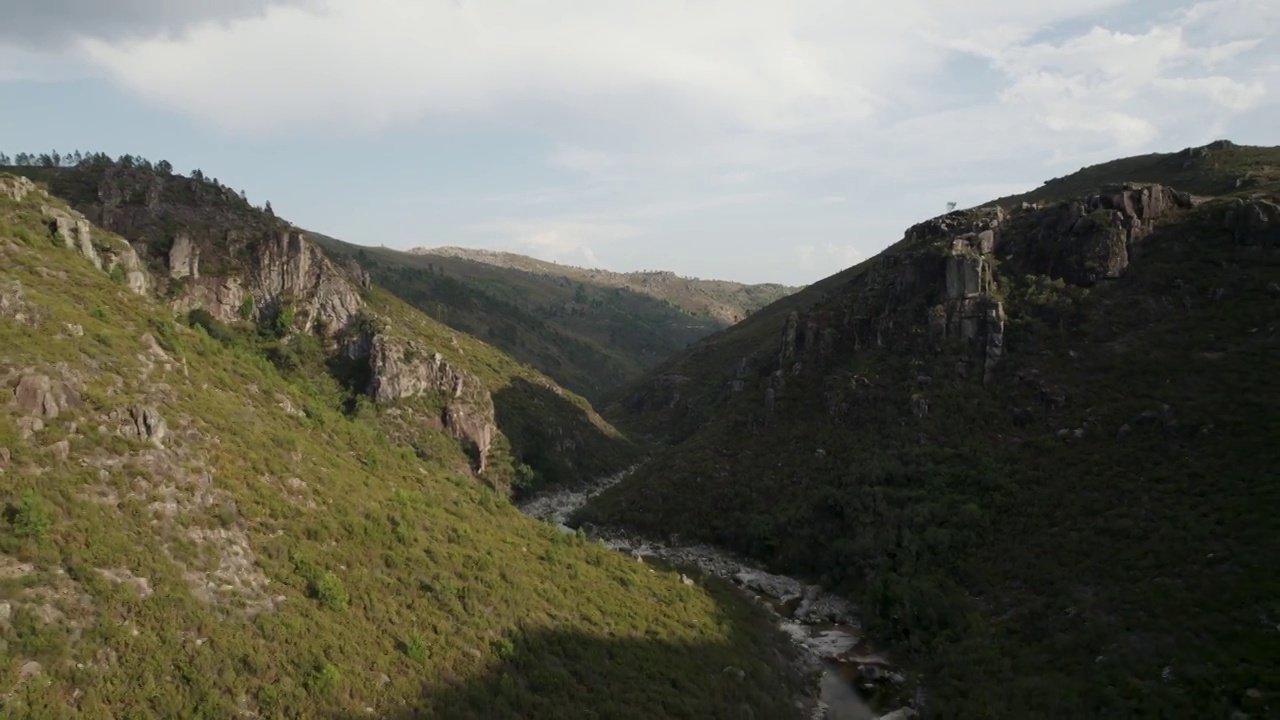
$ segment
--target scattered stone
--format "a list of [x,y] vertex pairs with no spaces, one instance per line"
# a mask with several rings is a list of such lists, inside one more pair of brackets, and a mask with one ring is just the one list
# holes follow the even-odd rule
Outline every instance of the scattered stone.
[[33,660],[22,664],[19,671],[19,678],[24,681],[41,674],[43,669],[42,665],[38,662]]
[[911,411],[918,417],[923,417],[928,414],[929,408],[929,400],[920,394],[913,394],[911,398]]
[[4,625],[8,623],[12,616],[12,603],[5,601],[0,603],[0,625]]
[[682,573],[680,576],[680,581],[683,585],[687,586],[691,586],[695,585],[695,581],[693,579]]
[[55,459],[60,462],[65,462],[69,459],[70,449],[70,445],[69,441],[64,439],[53,444],[50,449]]
[[11,455],[10,450],[6,447],[0,447],[0,468],[7,467],[11,460]]
[[116,569],[100,569],[96,571],[113,585],[128,585],[132,587],[140,598],[146,598],[152,595],[153,591],[147,578],[134,575],[128,568],[118,568]]
[[731,666],[724,667],[723,673],[732,677],[739,681],[744,681],[746,676],[745,671],[739,668]]
[[903,708],[881,716],[878,720],[913,720],[917,717],[917,713],[910,708]]
[[294,406],[290,398],[282,393],[276,393],[275,398],[279,407],[289,416],[297,418],[305,417],[305,413]]

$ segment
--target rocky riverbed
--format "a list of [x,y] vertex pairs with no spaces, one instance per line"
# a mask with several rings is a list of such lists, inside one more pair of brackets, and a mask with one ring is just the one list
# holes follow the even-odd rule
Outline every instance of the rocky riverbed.
[[[907,676],[893,667],[887,658],[868,647],[861,633],[855,606],[845,599],[790,577],[770,573],[731,553],[707,545],[682,543],[677,536],[662,542],[638,536],[626,531],[586,524],[580,529],[591,539],[641,560],[652,557],[677,567],[692,568],[730,581],[774,612],[780,626],[804,652],[806,668],[816,679],[819,701],[813,709],[812,720],[909,720],[923,701],[922,692],[911,693]],[[596,494],[621,481],[629,473],[625,472],[603,479],[587,489],[553,491],[533,498],[519,506],[523,513],[555,525],[565,532],[577,532],[566,525],[569,516]]]

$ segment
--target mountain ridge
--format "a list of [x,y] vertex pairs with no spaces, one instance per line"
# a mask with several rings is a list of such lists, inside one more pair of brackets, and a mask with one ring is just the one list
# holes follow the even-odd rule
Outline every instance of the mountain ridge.
[[[1273,311],[1280,299],[1280,148],[1217,144],[1103,163],[1025,194],[922,221],[880,254],[763,309],[741,323],[705,339],[611,396],[604,413],[620,427],[668,446],[634,475],[594,499],[574,521],[627,526],[662,537],[670,532],[731,548],[860,596],[867,628],[918,665],[943,716],[1022,717],[1249,715],[1275,706],[1280,680],[1264,660],[1280,651],[1280,637],[1267,628],[1277,577],[1266,569],[1280,529],[1262,509],[1280,499],[1272,468],[1280,419],[1263,398],[1280,395],[1273,376],[1260,370],[1279,349]],[[1241,622],[1256,629],[1248,639],[1234,633]]]
[[766,301],[787,292],[788,288],[681,279],[672,274],[646,275],[637,280],[617,280],[628,276],[592,271],[586,272],[527,258],[502,266],[457,254],[435,255],[356,245],[315,232],[312,237],[334,255],[359,266],[408,303],[452,328],[482,338],[553,378],[566,387],[594,401],[691,342],[728,325],[729,318],[747,314]]

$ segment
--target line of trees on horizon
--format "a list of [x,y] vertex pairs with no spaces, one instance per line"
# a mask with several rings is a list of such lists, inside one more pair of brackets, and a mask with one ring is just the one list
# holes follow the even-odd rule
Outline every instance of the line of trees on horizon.
[[[20,152],[11,156],[0,150],[0,167],[23,167],[70,168],[85,165],[118,165],[123,168],[138,168],[168,175],[178,175],[169,161],[163,160],[153,163],[145,157],[125,154],[113,159],[109,154],[100,152],[84,153],[78,150],[68,153],[60,153],[56,150],[43,153]],[[190,179],[201,182],[238,194],[243,201],[249,202],[246,193],[242,190],[237,191],[223,184],[215,178],[206,176],[200,169],[196,168],[189,175]],[[269,201],[259,208],[270,214],[275,215]]]

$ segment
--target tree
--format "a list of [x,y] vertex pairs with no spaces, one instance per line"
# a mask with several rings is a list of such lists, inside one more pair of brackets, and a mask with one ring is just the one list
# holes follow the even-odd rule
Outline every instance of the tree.
[[2,152],[0,152],[0,165],[7,166],[12,164],[8,156]]
[[267,201],[264,206],[264,211],[270,216],[274,217],[274,212],[270,201]]
[[170,174],[174,171],[172,165],[166,160],[160,160],[155,167],[156,171],[163,174]]
[[192,170],[190,175],[191,179],[199,181],[203,181],[204,177],[203,172],[197,168]]

